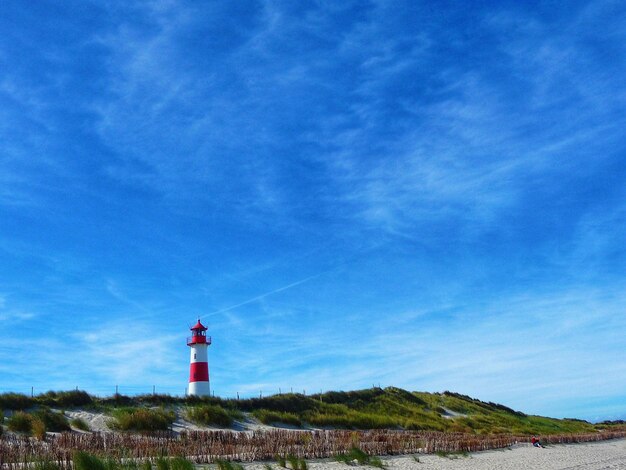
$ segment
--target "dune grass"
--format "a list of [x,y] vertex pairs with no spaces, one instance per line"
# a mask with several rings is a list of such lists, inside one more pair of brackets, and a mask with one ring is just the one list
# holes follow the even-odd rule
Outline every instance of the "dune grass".
[[133,408],[120,408],[113,411],[113,418],[107,424],[113,429],[121,431],[159,431],[168,430],[171,426],[175,418],[174,412],[163,409]]
[[191,421],[201,425],[213,425],[225,427],[230,427],[233,423],[233,418],[225,409],[218,405],[208,404],[199,405],[187,408],[186,413],[187,418]]
[[[104,398],[93,397],[82,391],[48,392],[32,397],[14,393],[0,394],[0,409],[19,411],[40,408],[44,406],[66,408],[79,406],[107,410],[114,414],[113,427],[122,430],[166,430],[173,420],[167,411],[128,412],[128,410],[146,410],[157,405],[163,407],[182,405],[187,407],[189,418],[196,423],[229,427],[235,419],[243,419],[242,412],[249,412],[265,424],[311,425],[317,427],[351,429],[399,429],[486,434],[509,433],[523,435],[597,432],[602,429],[622,428],[624,423],[602,423],[595,426],[585,421],[530,416],[500,404],[485,402],[457,393],[448,392],[438,393],[410,392],[393,387],[343,392],[332,392],[310,395],[291,393],[239,400],[214,397],[178,397],[160,394],[130,397],[119,394]],[[43,419],[50,428],[50,423]]]
[[218,459],[215,463],[217,464],[218,470],[243,470],[243,466],[241,464],[222,459]]
[[260,409],[252,412],[253,415],[263,423],[268,425],[277,424],[286,424],[294,426],[301,426],[302,422],[301,418],[295,413],[276,411],[264,409]]
[[376,456],[370,456],[358,447],[354,446],[347,452],[335,456],[335,460],[342,462],[346,464],[351,465],[356,462],[359,465],[367,465],[379,468],[384,468],[384,464],[380,458]]
[[[73,462],[74,470],[153,470],[152,464],[148,461],[140,463],[130,460],[123,461],[109,458],[105,459],[89,453],[81,451],[77,451],[73,457]],[[195,467],[193,463],[184,457],[178,457],[168,458],[162,457],[157,459],[155,465],[157,470],[194,470]],[[38,470],[57,470],[58,466],[34,467]],[[47,463],[46,465],[56,465]],[[229,470],[237,470],[233,468]]]
[[79,417],[72,419],[70,423],[71,427],[84,431],[90,431],[90,428],[88,423],[83,419]]
[[30,468],[34,470],[60,470],[60,466],[56,463],[49,460],[41,460],[43,461],[38,461],[33,464]]
[[59,432],[71,430],[67,418],[61,413],[55,412],[47,408],[42,408],[32,413],[28,413],[23,411],[16,411],[7,421],[7,426],[10,431],[15,432],[32,435],[43,440],[47,431]]
[[69,423],[67,419],[63,413],[53,411],[47,408],[42,408],[32,413],[34,418],[41,420],[45,427],[47,431],[59,432],[71,430]]
[[8,418],[7,423],[8,431],[30,434],[32,430],[33,419],[31,415],[27,413],[22,411],[18,411]]

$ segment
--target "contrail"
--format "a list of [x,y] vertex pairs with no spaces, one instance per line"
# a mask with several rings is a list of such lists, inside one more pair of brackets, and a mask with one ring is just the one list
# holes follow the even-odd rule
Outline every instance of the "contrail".
[[221,313],[243,306],[279,292],[283,291],[304,283],[321,275],[325,273],[322,272],[297,281],[287,285],[254,297],[237,304],[215,311],[208,313],[207,316],[213,315]]

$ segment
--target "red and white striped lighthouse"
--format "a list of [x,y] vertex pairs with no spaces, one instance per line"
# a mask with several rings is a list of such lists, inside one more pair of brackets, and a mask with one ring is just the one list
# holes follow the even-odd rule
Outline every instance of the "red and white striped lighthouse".
[[201,323],[199,318],[197,324],[191,328],[192,336],[187,339],[187,345],[191,348],[190,355],[190,372],[188,394],[199,396],[210,396],[210,387],[207,350],[211,342],[211,338],[206,336],[207,328]]

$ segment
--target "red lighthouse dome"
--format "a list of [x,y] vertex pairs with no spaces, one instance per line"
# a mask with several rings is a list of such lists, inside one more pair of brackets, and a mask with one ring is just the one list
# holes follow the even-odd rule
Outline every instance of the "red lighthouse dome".
[[192,344],[204,344],[211,345],[211,337],[206,336],[207,327],[204,326],[198,318],[197,324],[190,328],[192,332],[192,336],[187,338],[187,345],[189,346]]

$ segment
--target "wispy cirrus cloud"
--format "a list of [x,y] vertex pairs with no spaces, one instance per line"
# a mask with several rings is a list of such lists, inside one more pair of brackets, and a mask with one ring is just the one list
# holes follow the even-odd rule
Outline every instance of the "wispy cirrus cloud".
[[[430,390],[450,389],[531,411],[591,416],[618,402],[621,379],[608,371],[612,358],[621,358],[621,331],[624,214],[623,165],[624,90],[623,17],[619,3],[602,2],[591,5],[474,5],[433,9],[424,3],[341,2],[300,6],[275,1],[195,6],[174,1],[131,5],[67,5],[26,10],[7,4],[1,22],[0,66],[6,71],[0,84],[0,290],[7,293],[0,329],[0,366],[11,384],[26,384],[28,377],[43,376],[51,386],[80,386],[91,367],[93,388],[122,381],[135,387],[184,382],[188,352],[183,340],[188,322],[210,312],[212,375],[217,392],[258,392],[257,388],[354,388],[378,383]],[[25,320],[19,312],[36,312],[45,354],[29,363],[19,356],[20,341],[6,341]],[[149,328],[157,351],[145,362],[139,324]],[[71,366],[79,350],[81,369]]]

